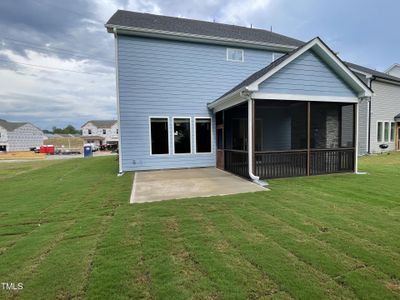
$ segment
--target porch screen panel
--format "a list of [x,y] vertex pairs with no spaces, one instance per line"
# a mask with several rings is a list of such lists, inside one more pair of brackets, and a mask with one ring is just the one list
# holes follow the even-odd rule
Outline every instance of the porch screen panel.
[[280,151],[306,149],[307,147],[307,102],[289,101],[274,101],[260,100],[256,102],[255,123],[256,151]]
[[345,148],[349,148],[354,147],[354,105],[352,104],[348,104],[346,105],[342,105],[341,108],[341,123],[340,128],[341,134],[340,143],[340,147]]
[[225,170],[244,177],[248,177],[248,108],[247,103],[244,103],[225,110],[223,115],[224,125],[224,164]]
[[310,123],[310,175],[328,174],[338,172],[348,172],[354,170],[354,156],[355,152],[354,147],[354,104],[332,103],[319,103],[314,102],[310,103]]
[[272,178],[296,176],[303,176],[307,174],[307,103],[298,101],[279,101],[257,100],[255,108],[255,166],[256,174],[262,178]]

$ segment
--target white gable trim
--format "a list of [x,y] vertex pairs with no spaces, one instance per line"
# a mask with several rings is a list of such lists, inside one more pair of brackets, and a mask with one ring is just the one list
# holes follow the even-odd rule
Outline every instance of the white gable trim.
[[263,82],[283,68],[289,64],[301,55],[311,49],[313,49],[332,67],[336,67],[336,71],[340,71],[343,79],[354,89],[358,90],[358,97],[368,97],[372,96],[372,93],[356,75],[342,62],[332,52],[321,40],[317,37],[304,46],[291,56],[285,60],[280,64],[246,87],[250,91],[258,91],[259,84]]

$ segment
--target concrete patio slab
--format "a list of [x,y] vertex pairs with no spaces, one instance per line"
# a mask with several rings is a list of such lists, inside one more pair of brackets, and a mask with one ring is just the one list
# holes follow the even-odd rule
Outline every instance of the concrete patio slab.
[[131,203],[142,203],[172,199],[215,196],[242,193],[264,191],[269,190],[242,178],[216,168],[196,168],[192,169],[183,169],[137,172],[135,175],[132,192],[130,200]]

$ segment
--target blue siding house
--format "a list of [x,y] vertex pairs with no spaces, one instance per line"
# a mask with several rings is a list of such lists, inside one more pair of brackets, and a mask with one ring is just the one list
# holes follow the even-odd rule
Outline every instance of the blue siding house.
[[120,172],[160,169],[206,167],[214,166],[252,179],[322,174],[357,170],[357,114],[359,100],[372,96],[371,91],[318,37],[307,43],[264,30],[201,21],[118,10],[105,25],[109,33],[113,33],[115,38],[117,77],[117,104],[120,139]]

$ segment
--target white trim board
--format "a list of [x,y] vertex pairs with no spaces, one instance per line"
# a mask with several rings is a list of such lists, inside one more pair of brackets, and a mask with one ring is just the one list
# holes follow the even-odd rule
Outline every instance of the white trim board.
[[261,93],[255,92],[257,93],[253,93],[251,97],[254,99],[265,100],[277,100],[300,101],[308,101],[329,102],[352,103],[358,103],[358,98],[356,97],[348,97],[326,96],[315,96],[309,95],[287,94],[265,93]]

